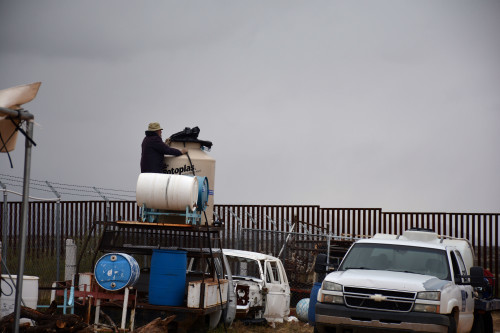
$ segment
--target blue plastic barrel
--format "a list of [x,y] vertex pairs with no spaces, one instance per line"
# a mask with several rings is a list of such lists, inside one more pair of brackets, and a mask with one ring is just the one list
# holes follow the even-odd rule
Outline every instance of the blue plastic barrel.
[[317,302],[317,296],[318,292],[321,287],[322,283],[320,282],[315,282],[311,291],[309,305],[308,315],[308,319],[309,325],[314,326],[315,326],[315,306]]
[[155,305],[178,306],[182,306],[184,302],[186,277],[187,259],[187,252],[180,250],[167,250],[155,249],[152,256],[151,263],[149,289],[149,303]]
[[94,275],[97,282],[101,287],[107,290],[114,291],[127,287],[132,286],[137,282],[140,274],[140,269],[136,260],[130,255],[123,253],[112,253],[102,256],[97,262],[94,269]]

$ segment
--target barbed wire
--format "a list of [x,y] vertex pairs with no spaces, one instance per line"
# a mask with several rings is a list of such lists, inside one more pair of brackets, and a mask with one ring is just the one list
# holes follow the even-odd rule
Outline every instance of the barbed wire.
[[[57,188],[63,188],[63,186],[76,187],[93,189],[94,187],[94,186],[77,185],[73,184],[58,183],[58,182],[49,181],[51,184],[62,185]],[[134,193],[136,192],[131,190],[115,189],[107,188],[95,187],[96,188],[100,190],[110,191],[123,192]],[[0,173],[0,176],[5,177],[13,178],[14,179],[18,179],[17,181],[23,182],[23,177],[14,176],[3,174]],[[30,182],[36,182],[46,184],[46,181],[43,181],[34,179],[30,179]]]
[[[53,190],[43,186],[48,186],[47,182],[55,189],[63,191],[56,191],[61,195],[66,195],[82,197],[102,198],[101,194],[97,193],[95,189],[102,191],[101,193],[106,196],[107,199],[118,200],[128,200],[135,199],[135,191],[116,189],[71,184],[67,184],[55,182],[45,181],[34,179],[30,179],[30,189],[54,194]],[[22,177],[13,176],[0,173],[0,180],[3,184],[15,187],[22,187],[24,182]]]

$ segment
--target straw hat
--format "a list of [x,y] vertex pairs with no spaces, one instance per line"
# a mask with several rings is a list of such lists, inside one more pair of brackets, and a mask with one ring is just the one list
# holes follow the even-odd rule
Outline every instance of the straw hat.
[[159,123],[157,122],[153,122],[151,123],[150,123],[148,127],[148,131],[155,131],[162,130],[162,129]]

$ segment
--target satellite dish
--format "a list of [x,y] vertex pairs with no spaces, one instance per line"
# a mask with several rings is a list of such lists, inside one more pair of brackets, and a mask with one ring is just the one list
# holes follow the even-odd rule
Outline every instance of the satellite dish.
[[36,82],[34,83],[17,86],[2,90],[0,90],[0,152],[9,152],[15,149],[18,133],[17,128],[22,119],[20,117],[16,117],[13,111],[21,109],[21,105],[29,102],[35,98],[42,82]]

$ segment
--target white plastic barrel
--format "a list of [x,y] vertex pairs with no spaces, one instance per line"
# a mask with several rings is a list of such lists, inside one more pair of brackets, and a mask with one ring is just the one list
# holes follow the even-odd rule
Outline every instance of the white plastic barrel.
[[136,190],[136,201],[139,206],[145,204],[147,208],[176,211],[185,211],[187,206],[192,211],[194,211],[198,197],[198,182],[197,178],[188,176],[152,173],[141,173],[138,178]]
[[215,159],[210,156],[206,151],[201,149],[200,143],[194,142],[171,142],[170,147],[178,149],[188,149],[189,159],[187,155],[173,156],[165,155],[165,162],[167,167],[166,174],[193,175],[207,177],[209,186],[209,191],[208,206],[205,211],[207,219],[209,225],[213,224],[214,216],[214,197],[215,175]]
[[[16,293],[15,285],[17,284],[17,275],[11,275],[11,277],[6,274],[1,274],[1,288],[2,292],[0,298],[0,318],[1,318],[13,312],[14,312]],[[31,308],[36,309],[38,300],[38,285],[39,277],[33,276],[29,276],[23,275],[23,283],[22,298],[26,306]]]

